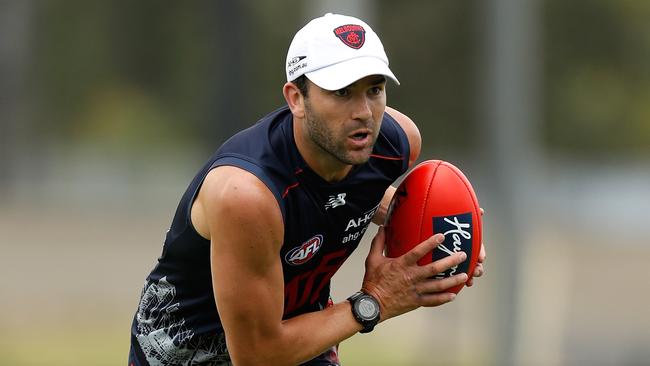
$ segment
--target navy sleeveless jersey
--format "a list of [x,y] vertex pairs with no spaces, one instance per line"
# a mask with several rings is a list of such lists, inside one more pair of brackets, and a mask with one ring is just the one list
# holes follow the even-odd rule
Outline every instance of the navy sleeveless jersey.
[[156,266],[147,278],[132,326],[132,355],[134,364],[189,364],[188,361],[217,364],[228,359],[223,332],[213,294],[210,263],[210,242],[199,235],[192,226],[190,218],[191,206],[206,175],[213,168],[225,165],[235,166],[250,172],[263,181],[276,198],[281,209],[284,222],[284,240],[278,257],[282,262],[285,287],[284,319],[327,307],[330,291],[330,279],[357,246],[377,209],[387,187],[406,171],[408,166],[409,146],[405,133],[392,117],[385,113],[377,141],[368,162],[355,168],[340,182],[328,183],[309,168],[298,151],[293,136],[293,117],[286,106],[268,115],[251,127],[240,132],[225,142],[196,175],[181,199]]

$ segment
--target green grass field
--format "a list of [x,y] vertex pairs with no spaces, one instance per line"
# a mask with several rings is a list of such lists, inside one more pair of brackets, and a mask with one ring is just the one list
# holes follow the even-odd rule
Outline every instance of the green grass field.
[[[128,327],[118,327],[114,325],[106,325],[99,331],[77,326],[59,331],[52,329],[46,329],[26,331],[17,331],[10,334],[2,334],[0,341],[0,364],[15,366],[34,366],[38,365],[59,366],[83,365],[87,366],[126,365],[129,343]],[[350,339],[341,346],[341,360],[346,366],[363,365],[371,364],[376,365],[400,365],[404,366],[415,365],[412,355],[397,351],[393,352],[386,352],[386,344],[363,340],[364,339]]]
[[[34,325],[20,329],[15,329],[8,332],[4,328],[0,334],[0,365],[23,366],[47,365],[52,366],[66,366],[83,365],[87,366],[126,365],[129,345],[129,323],[121,322],[106,322],[102,324],[54,324],[41,328]],[[385,333],[377,335],[357,335],[343,343],[340,348],[341,361],[347,366],[378,365],[395,365],[406,366],[435,365],[430,361],[422,363],[422,356],[399,340],[391,340]]]
[[0,334],[0,365],[23,366],[47,365],[51,366],[92,365],[100,366],[107,365],[126,365],[128,356],[129,328],[126,324],[105,323],[98,327],[97,324],[75,325],[64,324],[59,327],[52,326],[40,328],[33,324],[21,329],[8,332],[4,328]]

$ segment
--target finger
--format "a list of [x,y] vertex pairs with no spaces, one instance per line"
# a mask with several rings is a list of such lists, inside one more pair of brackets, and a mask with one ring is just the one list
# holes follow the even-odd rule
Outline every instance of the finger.
[[454,300],[456,296],[456,293],[444,292],[429,294],[425,294],[420,296],[420,306],[428,307],[432,307],[441,305],[449,302]]
[[402,256],[404,262],[407,265],[415,264],[419,260],[425,255],[430,252],[441,243],[444,241],[444,234],[435,234],[434,236],[430,237],[421,243],[416,246],[408,252]]
[[484,243],[481,243],[481,247],[479,255],[478,260],[479,263],[483,263],[486,257],[486,253],[485,248],[483,244]]
[[420,280],[432,277],[453,267],[458,265],[463,262],[467,259],[467,254],[464,252],[459,252],[452,255],[443,258],[428,264],[420,267],[414,270],[414,276],[413,276],[416,280]]
[[485,213],[485,210],[482,208],[478,208],[480,209],[480,213],[482,217]]
[[484,272],[485,273],[483,265],[480,263],[478,263],[475,269],[471,278],[467,281],[466,286],[471,287],[473,286],[474,282],[474,278],[483,276]]
[[476,277],[481,277],[484,273],[484,269],[482,264],[478,263],[474,270],[473,275],[471,276]]
[[431,279],[422,281],[416,284],[416,289],[417,293],[421,295],[426,294],[443,292],[448,289],[465,283],[468,281],[468,277],[466,273],[462,273],[449,277],[441,279]]
[[385,248],[385,230],[384,226],[379,226],[378,232],[373,239],[371,243],[371,247],[369,252],[369,256],[382,256]]

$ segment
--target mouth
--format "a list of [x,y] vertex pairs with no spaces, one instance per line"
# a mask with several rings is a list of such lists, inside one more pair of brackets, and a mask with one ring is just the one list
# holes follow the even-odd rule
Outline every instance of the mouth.
[[356,141],[361,141],[365,140],[368,136],[369,135],[368,133],[360,132],[358,133],[356,133],[350,136],[350,138]]
[[363,149],[367,147],[370,143],[371,137],[371,130],[367,129],[360,130],[356,130],[351,134],[347,136],[354,150],[355,149]]
[[357,141],[363,141],[367,139],[370,136],[371,132],[371,131],[367,129],[362,129],[364,130],[359,130],[349,136],[350,139]]

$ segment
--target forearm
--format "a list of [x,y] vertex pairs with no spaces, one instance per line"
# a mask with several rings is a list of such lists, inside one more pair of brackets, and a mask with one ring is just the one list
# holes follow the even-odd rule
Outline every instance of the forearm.
[[270,334],[260,334],[252,335],[249,328],[245,337],[236,337],[240,340],[229,337],[228,346],[235,365],[296,365],[314,358],[329,348],[350,337],[363,328],[354,318],[351,311],[351,306],[348,300],[319,311],[303,314],[284,321]]
[[392,186],[389,186],[386,191],[375,214],[372,221],[378,225],[382,225],[385,223],[385,219],[393,196],[396,190],[396,188]]
[[325,309],[323,311],[308,313],[288,320],[284,322],[287,338],[295,340],[294,346],[298,352],[304,351],[304,354],[300,356],[300,361],[304,362],[318,355],[327,349],[352,336],[363,328],[354,318],[352,314],[350,302],[343,301]]

